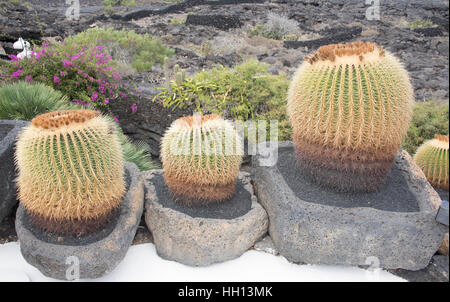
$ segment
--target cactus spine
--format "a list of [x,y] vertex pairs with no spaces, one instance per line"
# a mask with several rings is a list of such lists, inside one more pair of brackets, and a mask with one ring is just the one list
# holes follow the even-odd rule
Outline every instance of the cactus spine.
[[161,147],[161,154],[164,172],[164,178],[169,188],[179,202],[190,204],[203,204],[225,200],[231,197],[234,192],[235,185],[243,155],[238,154],[242,143],[241,137],[237,133],[231,123],[216,115],[211,114],[202,116],[198,115],[184,117],[174,121],[163,137]]
[[19,172],[17,180],[18,186],[18,197],[26,210],[31,222],[46,231],[58,234],[80,236],[99,230],[116,214],[121,202],[125,188],[123,176],[123,164],[121,147],[118,138],[115,133],[114,122],[94,111],[88,110],[61,110],[40,115],[34,118],[29,126],[22,131],[18,139],[15,159]]
[[441,189],[449,190],[449,136],[440,135],[436,135],[434,139],[426,141],[419,147],[414,156],[414,160],[423,171],[428,181],[434,186]]
[[333,44],[321,47],[318,51],[308,56],[298,69],[291,83],[288,94],[288,112],[293,129],[293,138],[300,168],[316,182],[343,191],[374,191],[381,185],[393,162],[394,157],[407,130],[412,116],[413,90],[406,70],[394,56],[374,43],[364,42],[354,42],[345,44]]

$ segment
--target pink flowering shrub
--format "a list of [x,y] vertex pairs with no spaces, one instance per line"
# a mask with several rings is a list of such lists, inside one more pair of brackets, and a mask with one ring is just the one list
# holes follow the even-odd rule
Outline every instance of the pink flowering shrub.
[[[13,82],[21,80],[28,82],[41,82],[60,91],[69,98],[72,102],[88,107],[92,107],[103,112],[109,112],[108,105],[112,102],[120,101],[126,103],[129,90],[128,85],[124,84],[120,75],[115,69],[116,65],[112,60],[110,56],[105,53],[101,45],[95,46],[79,46],[75,44],[66,45],[65,43],[45,43],[39,48],[35,48],[32,56],[21,60],[14,56],[11,56],[11,61],[6,70],[6,82]],[[135,104],[126,104],[134,112],[137,108]]]

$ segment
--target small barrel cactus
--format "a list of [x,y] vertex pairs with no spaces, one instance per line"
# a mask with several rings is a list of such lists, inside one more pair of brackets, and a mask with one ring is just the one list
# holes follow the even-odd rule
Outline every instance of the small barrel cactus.
[[449,190],[449,136],[441,135],[436,135],[434,139],[428,140],[421,145],[414,156],[414,160],[418,166],[422,169],[428,181],[434,186],[441,189]]
[[307,57],[298,69],[292,80],[288,94],[288,112],[293,129],[293,138],[297,154],[298,163],[304,173],[320,184],[342,191],[372,191],[377,190],[390,170],[394,157],[407,130],[412,116],[413,91],[407,71],[394,56],[374,43],[366,42],[355,42],[343,44],[333,44],[322,47]]
[[89,110],[62,110],[42,114],[34,118],[29,126],[22,131],[18,138],[16,152],[16,163],[19,171],[17,180],[18,186],[18,196],[25,209],[31,223],[48,232],[79,237],[99,230],[107,224],[118,212],[125,190],[122,153],[121,146],[115,131],[114,122],[95,111]]
[[242,160],[242,156],[239,151],[242,141],[232,124],[217,115],[212,114],[203,116],[197,115],[180,118],[172,123],[162,139],[161,152],[165,181],[177,201],[190,205],[203,204],[221,201],[229,198],[234,194],[236,180]]

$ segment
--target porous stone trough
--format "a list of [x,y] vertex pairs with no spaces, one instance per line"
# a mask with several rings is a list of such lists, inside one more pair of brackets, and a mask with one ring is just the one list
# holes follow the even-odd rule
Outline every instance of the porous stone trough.
[[259,201],[269,214],[269,233],[278,251],[290,261],[298,263],[341,265],[367,265],[378,261],[380,267],[391,269],[403,268],[409,270],[419,270],[426,267],[439,247],[448,228],[434,220],[441,200],[436,192],[427,181],[422,171],[415,165],[407,152],[401,151],[396,155],[394,165],[385,182],[378,192],[353,194],[336,192],[319,186],[303,176],[296,166],[295,152],[292,142],[279,142],[277,165],[269,167],[259,165],[263,158],[257,155],[252,158],[255,191]]
[[136,165],[132,163],[125,163],[125,177],[127,185],[127,192],[123,199],[119,214],[116,220],[111,221],[101,232],[80,238],[52,236],[41,231],[29,223],[25,209],[20,204],[16,216],[16,229],[20,244],[21,252],[27,262],[39,269],[45,276],[57,279],[64,280],[75,278],[77,270],[81,279],[92,279],[101,277],[112,271],[123,259],[133,240],[143,212],[144,189],[142,180],[139,176],[140,172]]
[[16,194],[16,187],[14,181],[16,175],[14,162],[15,144],[17,136],[23,127],[29,124],[29,122],[12,120],[0,120],[0,222],[7,216],[11,214],[12,210],[17,203]]
[[236,191],[231,199],[221,203],[189,207],[175,201],[164,180],[162,170],[154,170],[143,173],[145,192],[145,220],[147,225],[152,233],[158,255],[165,259],[176,261],[191,266],[204,266],[233,259],[239,257],[267,233],[268,219],[266,212],[258,202],[254,195],[249,173],[240,172],[236,186]]

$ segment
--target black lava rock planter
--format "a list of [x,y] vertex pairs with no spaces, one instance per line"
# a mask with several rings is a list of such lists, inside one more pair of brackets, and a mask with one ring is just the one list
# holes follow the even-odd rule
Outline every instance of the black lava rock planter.
[[145,220],[153,236],[157,252],[162,258],[175,261],[192,266],[204,266],[237,258],[251,247],[266,234],[268,225],[268,216],[253,194],[249,173],[240,172],[236,186],[236,190],[232,198],[225,202],[200,206],[188,207],[174,201],[172,195],[164,181],[162,170],[153,170],[143,174],[145,190]]
[[278,251],[290,261],[319,264],[368,265],[377,256],[380,267],[392,269],[401,268],[411,270],[418,270],[426,267],[441,243],[444,236],[448,229],[434,220],[441,199],[428,182],[420,169],[415,165],[407,152],[401,151],[396,156],[394,165],[384,184],[378,192],[352,194],[335,192],[317,185],[304,177],[296,167],[295,153],[292,142],[279,142],[278,163],[272,167],[259,166],[260,156],[254,156],[252,162],[255,190],[259,200],[269,215],[269,233]]
[[21,253],[28,262],[40,270],[45,276],[57,279],[66,280],[74,261],[72,257],[76,257],[79,262],[79,277],[85,279],[98,278],[110,272],[121,262],[132,242],[143,212],[143,206],[144,190],[142,180],[139,176],[140,172],[136,165],[129,163],[125,163],[125,174],[127,185],[127,193],[123,198],[123,202],[117,220],[112,222],[100,233],[87,236],[79,239],[60,237],[55,238],[46,234],[32,226],[28,223],[25,209],[20,204],[16,218],[16,229],[20,243]]
[[16,194],[16,186],[14,182],[16,175],[14,162],[15,144],[17,136],[23,127],[30,123],[25,121],[4,120],[0,120],[0,221],[10,214],[12,210],[17,203]]

